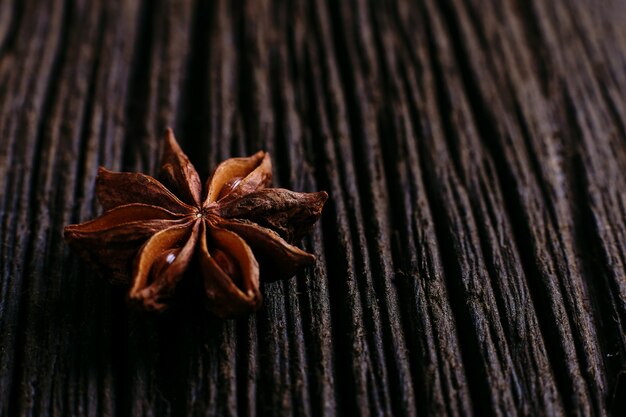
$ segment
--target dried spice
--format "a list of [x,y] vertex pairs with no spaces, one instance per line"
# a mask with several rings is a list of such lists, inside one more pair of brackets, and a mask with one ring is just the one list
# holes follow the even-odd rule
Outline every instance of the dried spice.
[[176,141],[172,132],[168,130],[165,137],[163,157],[159,180],[140,173],[112,172],[100,167],[96,182],[97,197],[105,211],[100,217],[82,224],[70,225],[65,228],[65,238],[69,245],[89,263],[114,281],[132,284],[129,297],[132,302],[147,310],[163,311],[192,262],[198,265],[205,291],[207,308],[218,316],[230,317],[255,311],[262,302],[259,286],[260,279],[271,280],[289,278],[304,266],[314,261],[315,257],[291,244],[308,232],[319,217],[327,197],[326,192],[300,193],[278,188],[266,188],[271,184],[272,172],[270,156],[262,150],[247,158],[232,158],[220,163],[207,182],[203,193],[199,175]]

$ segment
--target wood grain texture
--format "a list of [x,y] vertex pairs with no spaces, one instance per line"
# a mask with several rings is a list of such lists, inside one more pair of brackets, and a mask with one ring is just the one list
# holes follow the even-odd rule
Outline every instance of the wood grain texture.
[[[355,0],[165,1],[0,0],[0,415],[7,416],[364,415],[477,416],[622,416],[626,411],[626,6],[621,1],[463,0]],[[169,312],[156,317],[128,309],[125,289],[103,283],[72,254],[62,240],[62,226],[94,217],[101,211],[93,196],[97,166],[155,174],[160,156],[160,136],[171,126],[202,177],[206,177],[221,159],[265,149],[273,155],[275,184],[299,191],[327,190],[330,196],[321,221],[301,245],[317,255],[317,263],[290,280],[263,285],[264,307],[254,316],[225,321],[210,316],[184,287]]]

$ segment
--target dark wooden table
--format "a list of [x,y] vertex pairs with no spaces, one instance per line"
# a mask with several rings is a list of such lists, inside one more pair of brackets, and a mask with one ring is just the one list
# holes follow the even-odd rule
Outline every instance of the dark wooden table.
[[[1,0],[0,5],[0,412],[1,416],[324,415],[626,416],[626,3],[622,1],[511,0],[333,1],[173,1]],[[93,198],[97,167],[155,173],[160,156],[160,137],[167,126],[172,126],[186,151],[204,178],[224,158],[265,149],[273,154],[276,184],[300,191],[326,190],[331,194],[321,221],[302,246],[317,255],[318,263],[290,280],[264,285],[265,306],[254,316],[226,321],[208,315],[199,304],[181,299],[161,317],[139,313],[126,306],[125,290],[96,277],[62,242],[63,225],[91,218],[101,210]]]

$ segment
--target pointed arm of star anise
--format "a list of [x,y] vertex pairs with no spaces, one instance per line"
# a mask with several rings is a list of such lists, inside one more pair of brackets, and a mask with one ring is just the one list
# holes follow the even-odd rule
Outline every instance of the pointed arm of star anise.
[[247,158],[231,158],[221,163],[206,183],[204,193],[198,173],[177,143],[172,132],[167,130],[159,180],[140,173],[112,172],[100,167],[96,182],[97,197],[106,212],[92,221],[65,227],[65,237],[69,245],[85,260],[114,281],[131,283],[130,298],[134,303],[148,310],[163,310],[191,263],[196,264],[202,276],[208,309],[220,316],[228,317],[251,312],[262,304],[258,281],[288,278],[304,266],[314,261],[315,257],[290,244],[307,233],[320,215],[327,196],[326,192],[300,193],[282,189],[266,188],[271,184],[272,170],[269,154],[261,151]]

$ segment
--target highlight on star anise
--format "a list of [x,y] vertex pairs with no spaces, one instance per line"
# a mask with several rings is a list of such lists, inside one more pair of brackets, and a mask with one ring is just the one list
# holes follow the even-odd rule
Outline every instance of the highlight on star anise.
[[326,192],[302,193],[271,187],[272,167],[269,153],[260,151],[249,157],[231,158],[218,165],[204,187],[195,169],[176,141],[172,131],[168,129],[165,136],[162,166],[157,179],[141,173],[113,172],[100,168],[96,181],[96,194],[105,212],[99,218],[80,224],[68,225],[65,229],[65,240],[84,260],[115,282],[130,283],[129,300],[144,309],[163,311],[191,264],[196,264],[202,279],[207,308],[220,317],[231,317],[248,313],[258,309],[262,301],[259,285],[261,279],[268,281],[289,278],[303,267],[313,262],[315,257],[292,244],[304,236],[318,219],[328,196]]

